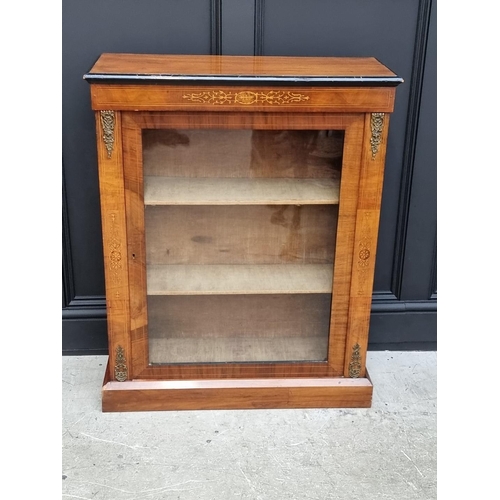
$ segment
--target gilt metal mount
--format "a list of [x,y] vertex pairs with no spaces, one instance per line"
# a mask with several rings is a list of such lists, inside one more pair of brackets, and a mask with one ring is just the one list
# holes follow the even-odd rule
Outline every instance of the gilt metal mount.
[[116,349],[116,355],[114,372],[115,374],[115,379],[120,382],[122,382],[126,380],[128,376],[128,372],[124,350],[122,346],[118,345]]
[[349,365],[349,377],[354,378],[359,378],[361,371],[361,361],[360,346],[357,342],[352,348],[351,359]]
[[114,135],[115,123],[115,115],[114,111],[100,111],[101,122],[103,133],[103,141],[105,145],[107,152],[107,157],[111,158],[112,153],[114,146],[115,139]]
[[379,150],[380,143],[381,144],[385,113],[371,113],[371,137],[370,141],[372,154],[372,160],[374,160]]

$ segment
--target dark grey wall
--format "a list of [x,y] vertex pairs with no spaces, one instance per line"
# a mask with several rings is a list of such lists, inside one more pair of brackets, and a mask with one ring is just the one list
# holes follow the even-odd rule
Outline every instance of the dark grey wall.
[[66,0],[63,6],[63,353],[103,353],[107,350],[103,266],[94,121],[90,106],[89,87],[81,78],[102,52],[204,54],[208,53],[323,56],[374,56],[406,80],[398,89],[395,110],[391,118],[370,334],[370,349],[436,349],[436,12],[432,0],[180,0],[86,0]]

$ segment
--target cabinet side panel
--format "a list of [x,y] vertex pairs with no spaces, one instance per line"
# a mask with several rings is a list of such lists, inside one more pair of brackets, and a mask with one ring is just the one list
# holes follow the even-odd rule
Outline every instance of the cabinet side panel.
[[130,378],[129,303],[127,238],[125,208],[125,201],[123,171],[121,117],[121,113],[110,111],[96,112],[96,124],[102,223],[108,331],[109,347],[109,376],[111,380],[123,381]]
[[389,123],[389,115],[382,113],[367,113],[365,117],[365,128],[359,189],[353,257],[348,328],[345,356],[344,371],[344,377],[364,377],[366,368],[366,357],[376,255],[380,210],[386,151],[386,146]]

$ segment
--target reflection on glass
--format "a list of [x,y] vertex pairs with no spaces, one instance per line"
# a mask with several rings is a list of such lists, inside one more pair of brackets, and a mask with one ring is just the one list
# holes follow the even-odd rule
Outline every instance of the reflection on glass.
[[327,354],[343,142],[343,131],[179,130],[144,130],[143,142],[148,324],[150,363],[170,363],[252,362],[326,360]]

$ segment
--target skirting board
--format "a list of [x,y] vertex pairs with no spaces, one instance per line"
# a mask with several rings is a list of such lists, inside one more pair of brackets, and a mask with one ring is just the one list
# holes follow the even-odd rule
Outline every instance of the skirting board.
[[278,378],[256,379],[185,380],[152,381],[138,380],[121,382],[109,381],[106,374],[102,390],[102,412],[187,410],[230,409],[336,408],[370,408],[372,399],[373,386],[368,376],[364,378],[298,378],[290,379]]

